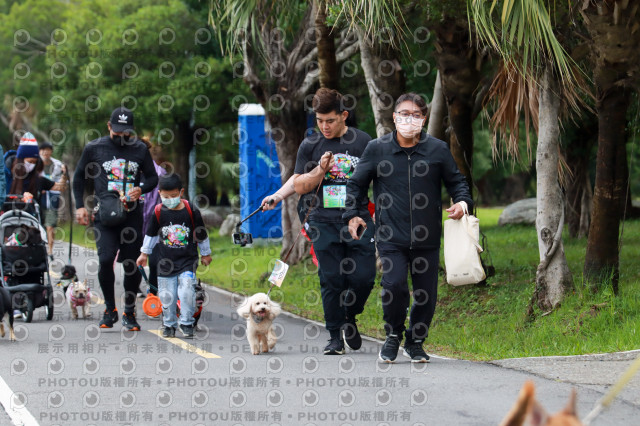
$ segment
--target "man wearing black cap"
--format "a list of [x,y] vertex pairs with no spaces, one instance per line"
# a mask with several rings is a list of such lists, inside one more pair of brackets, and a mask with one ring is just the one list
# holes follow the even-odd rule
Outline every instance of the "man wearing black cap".
[[[50,191],[42,191],[40,198],[41,202],[42,220],[43,224],[46,228],[48,240],[48,254],[53,260],[52,248],[53,250],[55,228],[58,223],[58,212],[60,195],[60,191],[48,190]],[[54,182],[62,181],[63,177],[66,173],[66,168],[62,162],[52,157],[53,149],[53,145],[49,142],[43,142],[39,147],[39,153],[44,165],[42,175]]]
[[[125,108],[117,108],[112,113],[108,123],[109,135],[102,137],[88,143],[84,149],[74,175],[73,189],[76,206],[76,219],[80,225],[89,225],[89,213],[84,206],[84,194],[85,182],[88,178],[94,181],[94,191],[99,203],[107,198],[109,191],[118,191],[125,205],[126,219],[120,225],[107,226],[101,222],[99,213],[94,208],[95,220],[96,242],[100,266],[98,276],[106,307],[103,317],[100,323],[100,328],[112,328],[114,323],[118,321],[118,314],[115,303],[114,288],[115,276],[113,266],[118,251],[117,261],[123,263],[124,273],[125,304],[123,318],[123,325],[127,330],[140,331],[140,326],[135,319],[135,308],[136,296],[141,278],[135,263],[143,241],[143,209],[138,200],[142,193],[151,191],[156,187],[158,178],[151,156],[146,145],[133,134],[134,124],[133,113]],[[144,191],[140,186],[141,173],[145,178]]]

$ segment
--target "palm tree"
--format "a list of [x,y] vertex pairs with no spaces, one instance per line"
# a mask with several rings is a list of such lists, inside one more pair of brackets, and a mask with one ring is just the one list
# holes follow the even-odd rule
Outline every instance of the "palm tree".
[[629,106],[631,93],[638,88],[638,77],[640,70],[640,56],[637,49],[640,44],[640,17],[637,12],[640,5],[640,0],[595,0],[582,3],[581,13],[592,40],[591,52],[595,63],[594,78],[596,89],[596,109],[598,116],[598,140],[596,178],[593,199],[593,211],[589,232],[584,268],[584,274],[594,287],[598,287],[609,281],[617,293],[619,271],[619,232],[621,213],[624,209],[628,175],[626,148],[626,114]]
[[436,46],[435,55],[441,80],[442,92],[447,104],[449,120],[452,130],[449,143],[452,154],[461,172],[466,177],[470,190],[473,194],[473,180],[472,176],[474,139],[472,125],[475,118],[474,111],[477,102],[483,103],[482,95],[486,93],[480,90],[484,66],[488,59],[473,43],[474,34],[470,32],[469,20],[462,12],[458,15],[448,12],[440,16],[432,16],[429,25],[434,30],[436,38]]
[[[472,123],[479,113],[489,86],[482,77],[486,74],[487,55],[475,48],[465,12],[465,0],[450,0],[421,3],[417,1],[343,0],[339,1],[352,19],[368,31],[384,29],[391,29],[396,37],[400,39],[396,46],[395,56],[399,57],[397,46],[402,44],[407,33],[407,24],[404,17],[419,14],[424,23],[435,36],[435,54],[441,91],[446,102],[450,128],[449,146],[458,166],[467,179],[471,190],[473,186],[472,172],[473,164],[473,138]],[[383,92],[369,83],[372,79],[368,79],[372,101],[375,107],[374,94]],[[440,128],[444,117],[440,114],[435,118],[441,123],[436,127],[435,121],[430,127],[435,130]],[[363,59],[363,68],[367,76],[367,69]],[[361,55],[366,51],[361,45]],[[376,122],[380,133],[380,127],[376,116]]]
[[[498,1],[470,0],[468,11],[480,40],[503,57],[503,67],[496,78],[492,90],[495,112],[492,121],[496,134],[501,134],[508,145],[507,151],[516,156],[520,115],[524,112],[526,124],[532,123],[539,133],[536,154],[537,182],[537,214],[536,223],[540,260],[536,276],[536,289],[532,299],[541,309],[548,310],[557,307],[564,295],[573,285],[572,279],[563,250],[562,233],[564,218],[564,201],[559,182],[559,130],[561,101],[572,107],[577,107],[577,89],[580,80],[573,70],[571,61],[555,36],[551,19],[542,0],[504,0],[499,8]],[[501,11],[500,19],[494,16]]]
[[395,127],[393,120],[394,101],[405,91],[406,75],[401,65],[399,43],[405,31],[402,16],[413,11],[415,5],[411,5],[407,8],[403,8],[398,0],[381,1],[371,0],[334,0],[334,4],[338,6],[340,10],[339,17],[344,17],[350,27],[357,35],[361,62],[372,108],[376,129],[376,135],[380,137],[392,131]]
[[339,90],[339,75],[336,57],[335,39],[336,33],[327,24],[327,3],[323,0],[314,0],[313,5],[315,16],[315,33],[317,49],[317,55],[319,71],[319,86]]
[[[309,2],[292,0],[277,2],[266,0],[211,0],[210,22],[217,31],[220,40],[226,39],[226,51],[231,59],[241,57],[242,77],[266,112],[271,129],[271,136],[275,141],[281,171],[282,183],[286,182],[293,174],[298,148],[305,135],[307,124],[306,98],[318,83],[320,71],[317,65],[318,49],[315,36],[315,18],[317,13]],[[296,209],[297,197],[290,197],[283,201],[282,210],[283,243],[282,254],[288,252],[301,228]],[[359,46],[342,32],[336,51],[336,60],[339,64],[353,55]],[[289,263],[296,263],[306,252],[305,240],[301,237],[289,257]]]

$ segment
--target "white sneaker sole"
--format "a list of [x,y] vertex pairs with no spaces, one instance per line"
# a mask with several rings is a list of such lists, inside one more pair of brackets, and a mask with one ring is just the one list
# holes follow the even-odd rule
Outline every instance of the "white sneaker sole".
[[430,361],[429,359],[425,359],[423,358],[419,360],[415,360],[411,358],[404,348],[403,348],[402,352],[405,357],[410,358],[412,363],[429,363]]
[[361,349],[362,346],[361,346],[357,349],[352,348],[348,343],[347,339],[346,338],[346,333],[344,329],[342,331],[341,329],[343,344],[344,342],[345,347],[352,351],[355,351]]
[[381,353],[379,353],[378,360],[380,363],[393,364],[397,361],[395,359],[393,360],[383,359],[381,355]]

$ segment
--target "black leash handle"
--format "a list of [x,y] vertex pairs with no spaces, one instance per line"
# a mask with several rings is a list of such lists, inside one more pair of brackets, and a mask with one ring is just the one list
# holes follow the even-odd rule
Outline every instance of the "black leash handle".
[[[261,205],[259,208],[254,211],[249,215],[245,218],[238,222],[235,226],[235,228],[238,228],[245,222],[253,216],[264,209],[264,205]],[[274,202],[273,198],[272,200],[271,198],[268,202],[269,205],[272,205]]]
[[142,266],[138,266],[138,269],[140,272],[147,285],[157,291],[158,291],[157,287],[151,284],[149,280],[143,267]]

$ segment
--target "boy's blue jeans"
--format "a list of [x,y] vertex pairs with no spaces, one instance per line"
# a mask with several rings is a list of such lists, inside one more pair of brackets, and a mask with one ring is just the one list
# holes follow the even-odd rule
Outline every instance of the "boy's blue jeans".
[[161,301],[163,310],[163,325],[166,327],[177,327],[178,322],[177,315],[177,303],[180,299],[180,316],[179,323],[183,325],[193,325],[196,301],[196,295],[195,288],[197,281],[194,273],[190,271],[186,271],[177,275],[168,277],[158,277],[158,295]]

